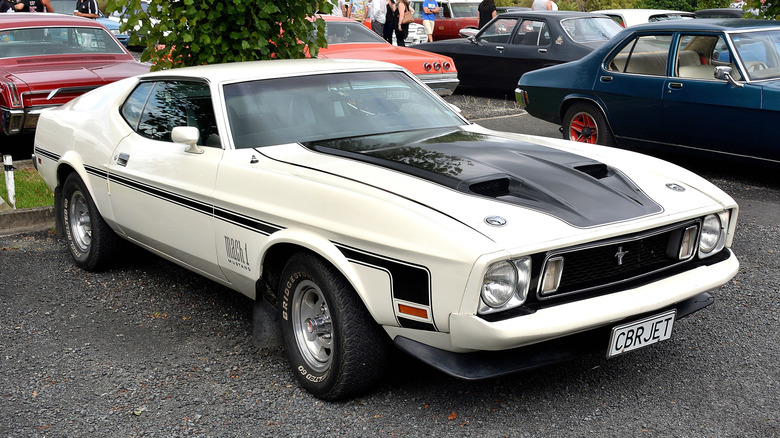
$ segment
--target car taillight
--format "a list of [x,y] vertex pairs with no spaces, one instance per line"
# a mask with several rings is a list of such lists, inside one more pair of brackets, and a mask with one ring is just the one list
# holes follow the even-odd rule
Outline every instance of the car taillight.
[[444,71],[447,71],[451,69],[452,67],[450,62],[446,61],[445,60],[442,64],[442,67]]
[[2,81],[0,84],[0,93],[7,94],[8,99],[11,107],[22,107],[22,102],[16,86],[13,82],[9,81]]
[[429,72],[434,67],[429,62],[425,62],[423,66],[425,70]]
[[437,71],[440,71],[442,68],[441,64],[438,62],[434,62],[433,68]]

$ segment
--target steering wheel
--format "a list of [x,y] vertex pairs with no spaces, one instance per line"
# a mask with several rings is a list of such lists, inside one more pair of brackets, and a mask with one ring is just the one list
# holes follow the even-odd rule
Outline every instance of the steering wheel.
[[747,65],[747,71],[750,72],[754,72],[768,69],[768,65],[763,62],[759,61],[751,61],[746,63]]

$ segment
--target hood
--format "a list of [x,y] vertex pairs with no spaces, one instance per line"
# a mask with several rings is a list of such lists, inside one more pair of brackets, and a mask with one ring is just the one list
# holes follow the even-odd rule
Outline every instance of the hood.
[[364,162],[412,175],[469,195],[528,208],[554,216],[576,227],[588,227],[628,220],[661,212],[662,208],[620,171],[595,160],[557,149],[489,134],[462,130],[457,128],[422,130],[344,139],[306,143],[305,146],[318,152]]

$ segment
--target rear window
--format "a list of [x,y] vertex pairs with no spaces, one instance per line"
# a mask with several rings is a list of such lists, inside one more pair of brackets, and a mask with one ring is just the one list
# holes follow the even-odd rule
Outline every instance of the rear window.
[[37,28],[16,29],[0,31],[0,58],[7,58],[70,54],[124,54],[125,52],[112,36],[103,28],[81,27],[41,27]]

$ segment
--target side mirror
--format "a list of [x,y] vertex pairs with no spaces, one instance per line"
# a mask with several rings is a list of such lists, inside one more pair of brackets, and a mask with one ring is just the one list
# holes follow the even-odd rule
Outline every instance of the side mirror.
[[173,128],[171,135],[172,142],[189,145],[185,152],[190,153],[201,154],[205,151],[196,145],[199,139],[199,132],[196,127],[184,126],[178,126]]
[[472,28],[464,28],[459,30],[459,35],[464,38],[473,39],[476,35],[478,33],[478,29]]
[[737,87],[744,87],[744,84],[736,82],[732,75],[732,68],[727,66],[716,66],[714,73],[714,78],[721,80],[726,80],[731,84]]

